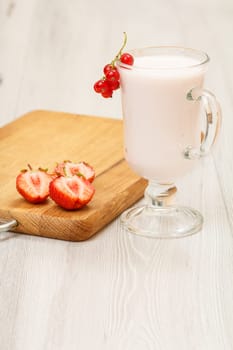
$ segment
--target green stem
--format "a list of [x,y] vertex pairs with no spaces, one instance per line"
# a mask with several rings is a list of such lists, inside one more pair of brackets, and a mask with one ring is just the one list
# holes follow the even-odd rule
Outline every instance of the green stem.
[[126,45],[127,41],[127,36],[126,32],[123,32],[124,36],[124,40],[122,45],[119,51],[111,63],[112,66],[114,67],[117,60],[120,59],[120,58],[122,54],[122,52]]

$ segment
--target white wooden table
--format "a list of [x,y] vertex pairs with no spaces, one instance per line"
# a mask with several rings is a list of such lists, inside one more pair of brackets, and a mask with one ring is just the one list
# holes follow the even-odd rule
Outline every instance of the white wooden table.
[[113,99],[103,100],[92,91],[92,84],[102,75],[101,70],[104,64],[111,60],[121,44],[123,30],[128,32],[128,48],[166,44],[189,46],[207,51],[212,59],[206,83],[207,87],[215,92],[222,104],[223,120],[221,139],[213,155],[205,159],[197,170],[178,182],[177,201],[200,209],[205,218],[204,230],[199,234],[180,240],[154,240],[142,238],[123,232],[117,219],[89,241],[81,243],[72,243],[9,233],[0,233],[0,350],[101,350],[105,349],[118,350],[233,350],[233,132],[233,4],[232,0],[147,0],[139,2],[132,1],[44,0],[0,0],[0,124],[4,125],[24,113],[37,108],[121,118],[120,94],[116,93]]

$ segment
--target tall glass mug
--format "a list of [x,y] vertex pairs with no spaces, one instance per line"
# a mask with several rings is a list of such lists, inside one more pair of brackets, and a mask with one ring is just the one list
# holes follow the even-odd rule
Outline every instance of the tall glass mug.
[[[124,127],[125,157],[130,167],[139,175],[149,180],[145,193],[146,205],[132,208],[123,213],[121,219],[126,228],[130,231],[140,235],[160,238],[181,237],[189,235],[199,231],[203,223],[203,217],[199,212],[189,207],[165,205],[163,199],[168,189],[173,186],[176,180],[194,167],[199,158],[208,153],[215,141],[221,118],[219,106],[213,94],[203,88],[203,82],[209,59],[206,53],[191,49],[176,47],[152,47],[134,50],[130,52],[134,58],[133,66],[127,65],[117,61],[117,67],[120,73]],[[205,132],[201,134],[201,126],[203,122],[203,115],[205,115]]]

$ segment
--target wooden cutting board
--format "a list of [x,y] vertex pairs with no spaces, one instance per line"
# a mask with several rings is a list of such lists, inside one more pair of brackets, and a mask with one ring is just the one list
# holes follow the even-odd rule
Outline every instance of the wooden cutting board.
[[[130,170],[123,157],[122,126],[122,121],[111,119],[47,111],[33,111],[0,129],[0,218],[17,220],[18,226],[12,231],[66,240],[75,241],[85,240],[89,238],[143,196],[146,182]],[[18,194],[15,188],[15,179],[20,170],[26,167],[28,163],[34,168],[40,166],[52,170],[56,163],[64,160],[85,161],[93,165],[96,171],[96,177],[94,184],[96,191],[94,198],[87,206],[77,211],[67,211],[57,206],[52,200],[48,199],[46,203],[34,205],[27,202]]]

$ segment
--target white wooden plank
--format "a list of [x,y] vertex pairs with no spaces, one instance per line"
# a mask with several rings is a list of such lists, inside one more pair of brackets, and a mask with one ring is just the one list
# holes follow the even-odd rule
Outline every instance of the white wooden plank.
[[0,78],[0,126],[13,120],[16,116],[16,108],[18,99],[19,91],[21,87],[23,70],[28,47],[28,38],[30,30],[34,8],[35,0],[13,0],[15,1],[5,0],[0,2]]
[[[194,189],[189,191],[190,202],[198,201],[202,197],[202,211],[205,218],[205,228],[202,233],[182,240],[161,241],[142,238],[123,232],[116,222],[89,241],[78,244],[68,243],[33,237],[19,236],[0,245],[4,268],[1,272],[1,281],[5,291],[4,300],[1,300],[1,322],[4,327],[3,341],[14,349],[38,349],[42,347],[46,349],[105,348],[121,349],[164,348],[222,349],[230,349],[233,339],[231,328],[233,320],[232,292],[233,278],[231,261],[233,254],[232,236],[227,220],[221,193],[218,188],[216,175],[208,176],[214,166],[210,158],[192,179]],[[198,185],[199,176],[204,178],[202,194]],[[187,193],[178,196],[177,201],[186,200]],[[184,181],[184,188],[190,183],[187,177]],[[23,262],[17,269],[15,260]]]

